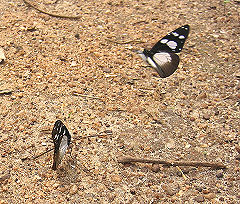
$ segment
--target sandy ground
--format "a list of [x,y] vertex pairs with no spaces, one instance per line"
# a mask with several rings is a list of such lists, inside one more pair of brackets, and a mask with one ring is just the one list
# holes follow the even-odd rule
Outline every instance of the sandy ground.
[[[239,1],[208,1],[202,0],[178,1],[105,0],[80,1],[74,0],[39,0],[34,3],[39,8],[58,15],[81,16],[79,19],[57,18],[42,13],[28,6],[22,0],[0,0],[0,45],[4,50],[6,61],[0,65],[0,154],[0,203],[146,203],[240,203],[240,166],[235,146],[239,145],[240,103],[239,37],[240,33]],[[162,79],[135,54],[132,50],[150,47],[170,31],[188,23],[191,27],[190,35],[180,55],[181,61],[178,70],[170,77]],[[51,169],[53,152],[48,153],[35,160],[21,160],[27,157],[31,158],[53,147],[51,132],[54,122],[58,119],[62,120],[72,134],[72,153],[67,153],[57,172]],[[186,178],[184,178],[178,168],[136,163],[131,165],[124,165],[117,162],[120,156],[127,156],[192,161],[221,162],[229,167],[225,170],[218,170],[202,167],[180,167]],[[106,132],[113,133],[103,137],[83,138],[82,137]],[[130,42],[125,44],[113,43],[118,42]]]

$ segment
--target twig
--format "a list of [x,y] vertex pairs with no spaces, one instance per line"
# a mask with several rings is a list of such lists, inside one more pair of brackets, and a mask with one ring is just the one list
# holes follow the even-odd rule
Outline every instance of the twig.
[[105,136],[112,135],[112,133],[104,133],[106,134],[102,134],[96,135],[98,134],[94,135],[84,136],[80,138],[86,139],[85,138],[97,137],[101,137]]
[[76,93],[78,92],[73,92],[72,94],[76,96],[78,96],[90,98],[97,99],[101,99],[101,98],[87,95]]
[[65,18],[74,19],[78,19],[82,17],[80,16],[69,16],[57,14],[50,13],[46,11],[40,9],[31,3],[27,0],[23,0],[24,3],[35,9],[40,12],[48,15],[54,17]]
[[182,170],[181,170],[179,166],[176,166],[176,167],[181,174],[185,181],[186,179],[187,181],[187,178],[184,174]]
[[108,38],[106,38],[107,41],[118,44],[124,44],[135,43],[140,44],[141,43],[145,43],[145,42],[138,40],[131,40],[127,41],[123,42],[125,41],[121,42],[115,41]]
[[119,158],[118,162],[123,163],[139,162],[144,163],[149,163],[162,164],[170,166],[186,166],[203,167],[210,167],[218,169],[223,169],[227,168],[224,164],[220,163],[212,163],[206,162],[188,161],[177,161],[169,160],[169,161],[157,159],[145,159],[139,158],[125,157],[121,157],[123,158]]

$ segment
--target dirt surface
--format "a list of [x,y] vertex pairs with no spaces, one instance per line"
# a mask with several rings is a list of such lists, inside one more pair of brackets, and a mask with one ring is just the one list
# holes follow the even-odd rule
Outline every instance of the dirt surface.
[[[240,33],[239,24],[239,1],[208,1],[202,0],[178,1],[105,0],[80,1],[76,0],[43,0],[33,1],[37,7],[55,14],[71,16],[82,16],[78,19],[58,18],[47,15],[35,10],[20,0],[0,0],[0,45],[4,50],[6,60],[0,67],[0,164],[0,203],[170,203],[215,203],[240,203],[240,166],[235,146],[239,145],[240,103],[239,37]],[[167,33],[187,23],[191,26],[190,34],[180,55],[181,62],[177,71],[170,77],[162,79],[139,58],[133,51],[151,46]],[[62,120],[72,134],[72,157],[67,153],[57,172],[51,169],[53,152],[48,153],[35,160],[21,160],[27,157],[33,157],[53,147],[51,132],[54,122],[58,119]],[[228,166],[228,170],[218,170],[202,167],[180,167],[185,177],[177,167],[154,166],[147,164],[124,165],[117,162],[119,156],[127,156],[192,161],[221,162]],[[99,134],[104,132],[113,133],[103,137],[81,138],[94,134]],[[121,42],[132,41],[126,44],[119,44],[111,41]]]

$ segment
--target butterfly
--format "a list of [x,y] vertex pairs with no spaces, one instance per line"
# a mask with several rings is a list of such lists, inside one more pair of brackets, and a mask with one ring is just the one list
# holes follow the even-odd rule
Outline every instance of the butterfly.
[[57,120],[54,125],[52,132],[52,137],[54,144],[54,151],[53,164],[52,169],[55,170],[56,170],[59,164],[60,164],[67,149],[70,144],[71,140],[71,136],[68,130],[64,124],[59,120]]
[[189,25],[184,25],[173,31],[164,37],[153,46],[151,50],[144,49],[143,51],[138,51],[138,53],[143,60],[148,64],[152,66],[158,73],[160,77],[165,78],[173,74],[176,70],[178,66],[180,60],[178,55],[174,53],[178,53],[181,51],[188,36],[189,35],[190,27]]

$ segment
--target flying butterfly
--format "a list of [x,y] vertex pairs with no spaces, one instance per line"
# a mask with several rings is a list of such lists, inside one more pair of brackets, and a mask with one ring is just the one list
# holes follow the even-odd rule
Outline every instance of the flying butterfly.
[[54,125],[52,132],[52,137],[54,144],[54,151],[53,164],[52,169],[55,170],[56,170],[59,164],[60,164],[67,149],[70,144],[71,140],[71,136],[68,130],[64,124],[59,120],[57,120]]
[[164,37],[153,46],[151,50],[144,49],[143,51],[138,51],[138,53],[143,60],[148,64],[152,66],[158,73],[160,77],[165,78],[173,74],[176,70],[178,66],[180,60],[178,55],[174,53],[178,53],[181,51],[188,36],[189,35],[190,27],[189,25],[185,25],[173,31]]

